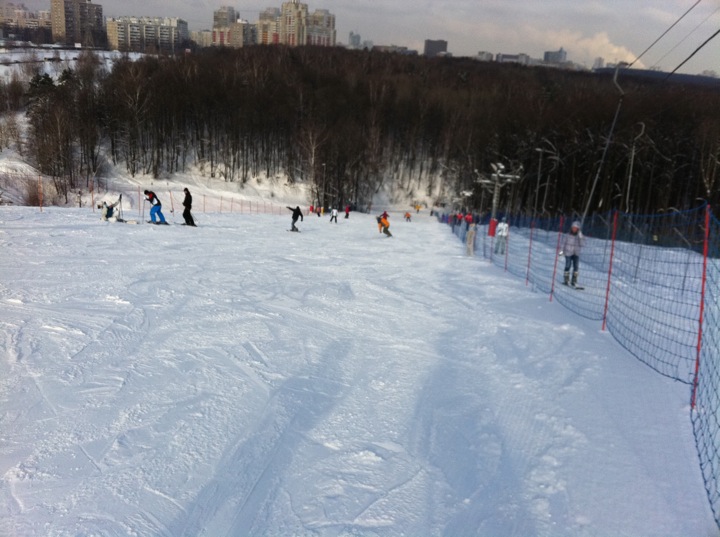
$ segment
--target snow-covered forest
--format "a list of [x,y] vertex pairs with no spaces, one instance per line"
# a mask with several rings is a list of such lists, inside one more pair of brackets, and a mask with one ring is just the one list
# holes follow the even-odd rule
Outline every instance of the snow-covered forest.
[[[16,77],[0,83],[2,113],[24,111],[28,121],[27,137],[21,138],[11,116],[6,117],[3,147],[14,146],[45,175],[56,177],[64,193],[84,187],[111,164],[122,167],[132,175],[152,175],[157,180],[198,166],[206,176],[242,184],[256,177],[281,177],[312,184],[314,203],[324,207],[354,203],[366,206],[380,187],[431,202],[451,203],[463,191],[463,206],[479,213],[488,209],[491,199],[478,183],[492,174],[492,164],[500,163],[521,179],[502,192],[501,206],[514,213],[540,212],[546,216],[589,208],[590,212],[614,209],[644,213],[697,205],[697,199],[716,202],[720,144],[720,90],[715,86],[694,86],[634,79],[631,70],[622,70],[617,81],[622,87],[622,112],[612,125],[621,95],[611,76],[478,62],[468,59],[428,59],[376,52],[260,46],[237,50],[208,50],[179,57],[116,57],[112,63],[86,52],[78,53],[71,64],[62,61],[29,63],[23,79]],[[599,180],[595,193],[591,186],[596,175]]]

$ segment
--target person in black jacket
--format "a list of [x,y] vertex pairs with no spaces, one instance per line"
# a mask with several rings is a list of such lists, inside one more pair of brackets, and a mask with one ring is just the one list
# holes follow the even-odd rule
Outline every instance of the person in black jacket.
[[185,225],[196,227],[194,220],[191,214],[192,202],[192,197],[187,187],[183,189],[185,196],[183,202],[184,210],[182,215],[185,221]]
[[292,211],[292,224],[291,231],[293,231],[298,232],[299,230],[295,225],[298,219],[299,218],[302,222],[303,220],[303,215],[301,210],[298,205],[297,207],[293,209],[292,207],[287,206],[288,209]]

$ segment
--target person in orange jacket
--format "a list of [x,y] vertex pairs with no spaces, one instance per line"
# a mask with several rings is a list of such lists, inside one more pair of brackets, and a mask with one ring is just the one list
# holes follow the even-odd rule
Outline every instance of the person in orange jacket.
[[389,231],[389,219],[387,212],[385,212],[379,217],[379,225],[381,229],[382,233],[386,234],[388,237],[392,237],[392,235]]
[[387,219],[388,215],[389,214],[385,211],[379,216],[375,218],[377,218],[378,228],[378,232],[382,234],[383,226],[381,222],[383,218]]

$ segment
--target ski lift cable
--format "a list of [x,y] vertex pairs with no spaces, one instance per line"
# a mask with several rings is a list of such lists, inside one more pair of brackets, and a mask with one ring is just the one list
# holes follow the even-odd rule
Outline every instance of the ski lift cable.
[[712,17],[720,11],[720,7],[717,8],[691,30],[690,32],[666,53],[654,63],[654,67],[659,66],[664,59],[674,51],[692,35],[703,25]]
[[666,80],[676,72],[696,54],[703,48],[720,33],[720,29],[719,29],[707,39],[698,47],[682,62],[672,71],[666,76],[664,80]]
[[638,61],[651,49],[671,30],[686,16],[698,5],[699,5],[702,0],[697,0],[692,6],[671,25],[654,41],[632,62],[630,63],[628,67],[631,67]]

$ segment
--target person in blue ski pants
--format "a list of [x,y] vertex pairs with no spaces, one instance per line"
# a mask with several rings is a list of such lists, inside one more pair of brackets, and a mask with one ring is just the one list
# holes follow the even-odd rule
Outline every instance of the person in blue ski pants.
[[144,193],[146,196],[146,200],[150,202],[151,205],[150,216],[152,223],[157,223],[158,217],[161,224],[165,224],[166,222],[165,218],[161,211],[162,205],[157,196],[154,192],[145,189]]

